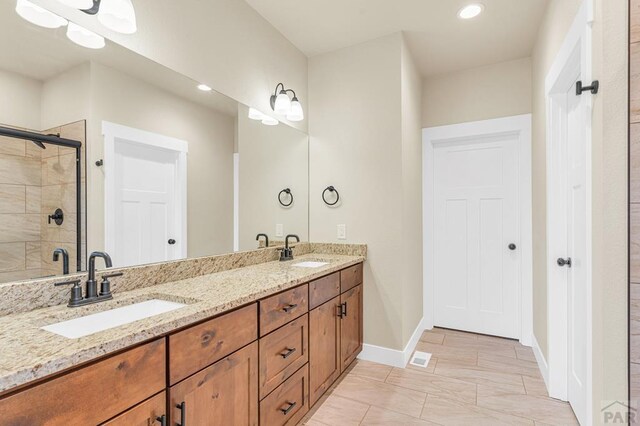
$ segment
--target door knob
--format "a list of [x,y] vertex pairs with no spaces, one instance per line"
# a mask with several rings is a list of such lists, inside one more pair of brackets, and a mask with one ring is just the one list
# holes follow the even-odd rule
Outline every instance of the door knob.
[[169,239],[168,242],[168,244],[173,245],[177,242],[176,241],[175,239]]
[[516,249],[516,245],[512,243],[508,245],[508,248],[513,251]]
[[569,267],[569,269],[572,265],[572,261],[570,257],[566,259],[560,258],[557,259],[557,263],[560,267],[565,266]]

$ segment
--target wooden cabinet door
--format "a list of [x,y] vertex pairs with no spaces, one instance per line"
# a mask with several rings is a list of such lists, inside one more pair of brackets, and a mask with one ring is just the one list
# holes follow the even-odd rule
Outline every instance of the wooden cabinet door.
[[189,426],[212,425],[258,425],[258,343],[255,342],[221,360],[170,388],[170,404],[169,408],[171,425],[180,424]]
[[309,387],[310,405],[313,406],[339,376],[341,371],[340,330],[341,321],[339,316],[340,304],[340,297],[338,296],[309,312]]
[[346,369],[362,350],[363,338],[363,302],[362,285],[359,285],[341,295],[342,316],[341,321],[341,372]]
[[113,419],[103,424],[103,426],[163,426],[168,424],[166,413],[166,392],[164,391],[145,401],[125,412]]

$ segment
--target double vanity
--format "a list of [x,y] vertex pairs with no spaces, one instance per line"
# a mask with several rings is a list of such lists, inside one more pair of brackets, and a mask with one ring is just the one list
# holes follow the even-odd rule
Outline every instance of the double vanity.
[[[0,410],[3,424],[92,425],[212,425],[223,424],[272,425],[297,424],[362,350],[363,268],[367,247],[302,243],[294,247],[294,260],[279,261],[277,248],[119,270],[124,275],[114,279],[114,299],[73,309],[63,305],[45,307],[0,317],[0,326],[3,330],[0,352]],[[185,279],[146,286],[140,276],[168,271],[172,267],[197,274]],[[138,288],[124,291],[129,276]]]

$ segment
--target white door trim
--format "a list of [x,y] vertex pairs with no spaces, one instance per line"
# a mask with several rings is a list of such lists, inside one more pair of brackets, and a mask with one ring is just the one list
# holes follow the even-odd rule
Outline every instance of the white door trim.
[[104,151],[103,155],[105,180],[104,189],[104,239],[106,252],[114,252],[114,241],[112,237],[115,231],[115,212],[107,207],[115,201],[115,177],[112,166],[115,159],[115,149],[116,139],[120,138],[130,142],[177,152],[178,156],[176,199],[180,201],[181,208],[176,219],[182,229],[182,243],[180,247],[180,257],[187,258],[187,164],[188,142],[167,136],[105,121],[102,121],[102,133],[104,140]]
[[[559,119],[563,103],[558,95],[563,89],[565,94],[578,75],[589,85],[592,80],[592,6],[590,1],[586,0],[582,4],[546,77],[545,84],[546,107],[547,221],[547,304],[548,380],[547,385],[550,396],[558,399],[567,400],[568,354],[568,327],[567,308],[568,298],[566,280],[562,274],[566,271],[554,267],[557,255],[566,250],[566,237],[567,227],[564,188],[557,184],[564,179],[562,172],[566,166],[562,165],[557,141],[561,136],[563,122]],[[586,230],[587,276],[585,285],[587,305],[587,379],[586,383],[588,407],[586,415],[588,425],[593,424],[592,411],[593,402],[592,397],[592,309],[592,226],[591,202],[592,190],[592,153],[591,149],[592,129],[592,96],[585,93],[581,100],[581,105],[585,108],[586,180]]]
[[520,305],[520,341],[523,345],[531,346],[533,325],[532,300],[532,253],[531,178],[531,114],[515,116],[451,125],[428,128],[423,129],[423,186],[425,193],[423,200],[423,226],[425,238],[423,238],[424,286],[423,306],[426,329],[431,329],[434,325],[434,243],[434,231],[434,172],[433,155],[434,145],[480,135],[517,134],[519,142],[519,170],[521,177],[519,188],[519,212],[520,236],[518,245],[521,250],[521,287],[519,293]]

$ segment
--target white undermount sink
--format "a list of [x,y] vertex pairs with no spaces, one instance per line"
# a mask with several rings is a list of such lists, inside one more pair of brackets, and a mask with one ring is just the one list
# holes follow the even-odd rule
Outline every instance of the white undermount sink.
[[296,267],[311,268],[315,268],[327,265],[329,264],[329,262],[313,261],[304,261],[291,265]]
[[172,311],[187,306],[184,304],[157,299],[153,299],[142,302],[120,307],[105,311],[41,327],[41,329],[72,339],[87,336],[102,331]]

